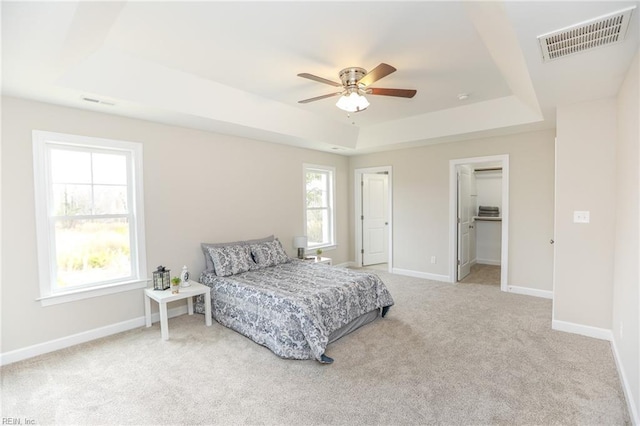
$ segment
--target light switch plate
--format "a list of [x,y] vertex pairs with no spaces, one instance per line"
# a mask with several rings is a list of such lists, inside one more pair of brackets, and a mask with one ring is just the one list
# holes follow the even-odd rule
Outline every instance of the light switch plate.
[[574,211],[573,218],[573,222],[576,223],[589,223],[590,221],[590,212],[588,211]]

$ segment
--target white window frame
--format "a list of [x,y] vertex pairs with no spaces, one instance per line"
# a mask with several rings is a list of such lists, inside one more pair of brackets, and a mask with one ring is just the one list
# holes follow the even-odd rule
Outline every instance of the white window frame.
[[306,180],[307,173],[313,171],[318,171],[324,173],[328,173],[329,179],[328,187],[329,195],[329,212],[328,217],[330,222],[329,224],[329,235],[330,241],[325,244],[310,245],[308,242],[306,249],[311,250],[321,249],[326,250],[330,250],[336,248],[335,203],[335,167],[311,164],[304,163],[303,166],[303,221],[304,235],[307,236],[307,217]]
[[[42,306],[46,306],[147,287],[147,280],[143,193],[143,157],[142,144],[131,142],[35,130],[32,132],[33,148],[34,182],[36,225],[40,294],[39,300]],[[56,261],[51,216],[52,208],[49,151],[52,147],[83,150],[126,153],[130,162],[129,166],[128,187],[131,194],[129,198],[131,215],[130,239],[131,243],[130,251],[132,267],[131,276],[125,281],[120,281],[92,284],[67,290],[57,289],[53,281]]]

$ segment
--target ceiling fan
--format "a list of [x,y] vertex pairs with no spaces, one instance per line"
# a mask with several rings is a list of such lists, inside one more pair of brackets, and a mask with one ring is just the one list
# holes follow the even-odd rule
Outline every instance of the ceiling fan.
[[357,112],[362,111],[368,107],[369,103],[364,95],[376,95],[411,98],[418,92],[416,90],[402,89],[374,88],[367,87],[384,77],[396,71],[396,68],[385,63],[381,63],[368,73],[365,69],[357,67],[352,67],[346,68],[340,71],[339,76],[341,83],[339,83],[307,73],[301,73],[297,76],[338,87],[342,87],[341,91],[311,98],[299,101],[299,103],[308,103],[327,98],[337,96],[341,96],[336,104],[339,108],[349,112]]

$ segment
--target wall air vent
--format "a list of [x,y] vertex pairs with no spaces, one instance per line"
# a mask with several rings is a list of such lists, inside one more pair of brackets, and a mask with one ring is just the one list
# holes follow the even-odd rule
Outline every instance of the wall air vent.
[[93,103],[106,105],[109,106],[113,106],[116,105],[112,102],[99,99],[92,98],[86,97],[82,97],[82,100]]
[[560,58],[606,45],[614,44],[623,41],[635,6],[602,16],[568,27],[538,36],[537,38],[541,48],[544,62]]

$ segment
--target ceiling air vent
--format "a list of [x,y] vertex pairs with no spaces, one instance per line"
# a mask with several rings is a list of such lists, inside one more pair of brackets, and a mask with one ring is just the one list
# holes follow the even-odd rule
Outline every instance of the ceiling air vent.
[[541,48],[544,62],[553,60],[602,46],[618,43],[623,40],[635,6],[623,10],[612,13],[568,27],[545,34],[537,37]]

